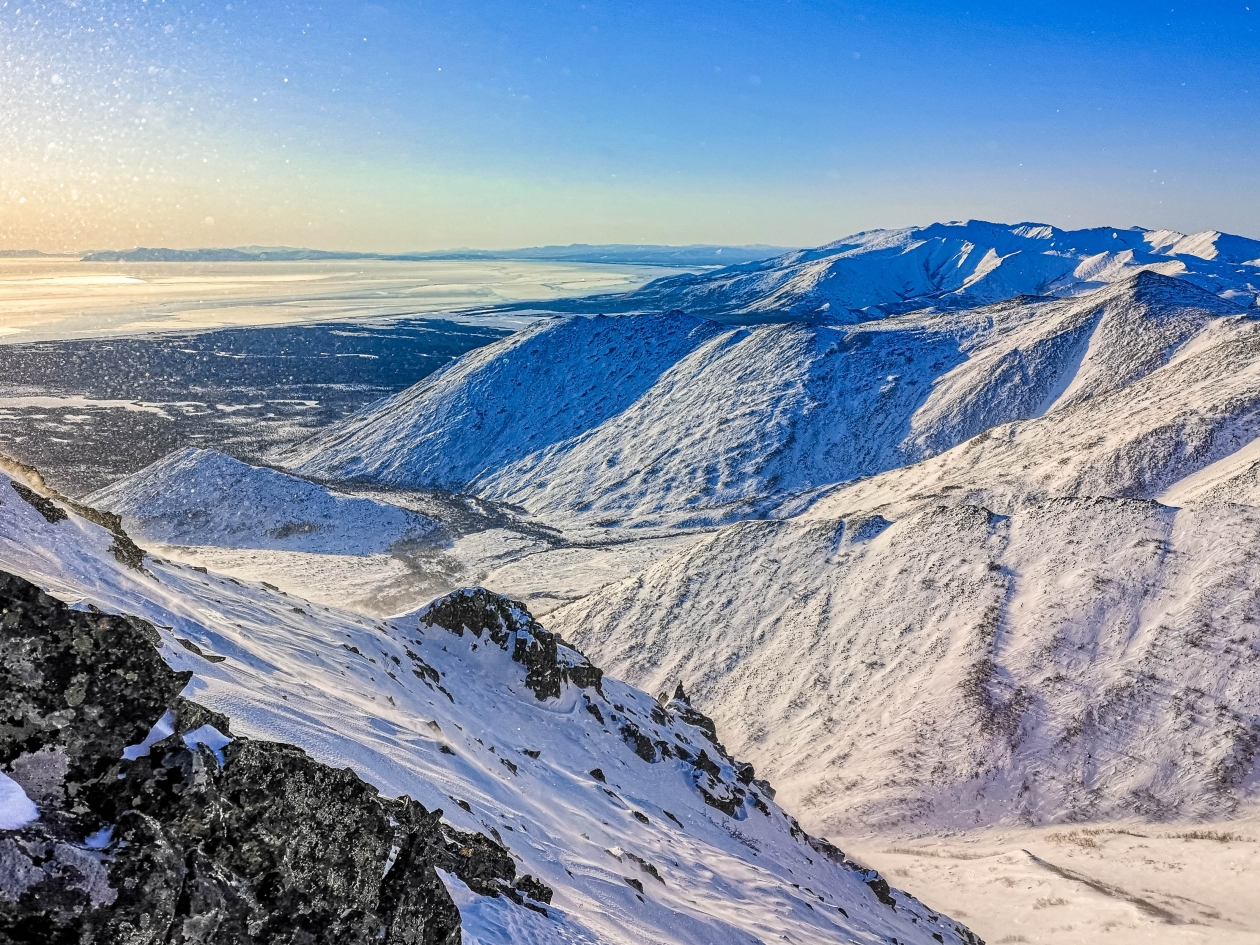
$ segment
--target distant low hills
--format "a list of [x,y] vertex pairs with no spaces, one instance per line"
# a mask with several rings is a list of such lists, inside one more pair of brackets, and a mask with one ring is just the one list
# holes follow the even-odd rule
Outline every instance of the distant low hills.
[[83,257],[84,262],[253,262],[323,260],[442,261],[509,260],[684,267],[721,267],[744,264],[784,254],[785,248],[759,244],[743,246],[698,245],[678,246],[623,244],[596,245],[573,244],[566,246],[548,246],[501,250],[462,249],[398,254],[344,252],[285,247],[204,248],[198,249],[142,248],[93,252]]

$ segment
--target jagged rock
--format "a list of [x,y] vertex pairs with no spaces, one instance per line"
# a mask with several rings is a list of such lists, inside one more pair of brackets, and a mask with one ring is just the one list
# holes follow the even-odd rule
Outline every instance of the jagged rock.
[[681,683],[678,683],[674,696],[668,705],[669,709],[685,722],[700,729],[709,741],[725,756],[725,750],[718,741],[715,724],[712,719],[692,707],[690,698],[686,696]]
[[39,511],[51,525],[67,519],[66,508],[112,533],[113,542],[109,550],[119,562],[137,570],[142,570],[145,553],[124,530],[121,517],[115,513],[105,512],[72,500],[47,484],[37,469],[0,453],[0,471],[24,479],[27,485],[11,480],[11,486],[21,497]]
[[439,867],[460,877],[470,889],[483,895],[496,896],[511,888],[516,872],[515,863],[505,847],[482,834],[460,831],[448,825],[443,825],[442,836],[435,850],[436,863]]
[[525,896],[545,904],[550,904],[553,897],[553,890],[531,875],[527,874],[516,881],[514,888]]
[[155,648],[161,640],[155,628],[134,618],[73,611],[23,579],[0,572],[0,753],[0,764],[13,769],[15,781],[28,775],[29,763],[20,759],[40,754],[64,758],[65,774],[58,793],[65,796],[51,806],[65,807],[89,786],[118,772],[125,747],[141,741],[186,685],[192,674],[171,672]]
[[639,757],[646,762],[653,763],[657,761],[656,750],[650,738],[641,732],[637,725],[631,722],[625,722],[620,729],[621,735]]
[[656,866],[649,861],[632,853],[627,852],[626,857],[637,865],[642,870],[652,876],[663,885],[666,885]]
[[702,749],[693,764],[695,768],[706,773],[715,778],[720,776],[721,770],[719,766],[709,758],[705,750]]
[[[410,798],[387,799],[349,770],[330,769],[291,745],[231,737],[228,718],[178,697],[190,675],[169,670],[156,649],[161,637],[151,625],[133,618],[75,611],[20,578],[0,572],[0,764],[40,805],[40,818],[16,831],[0,831],[0,940],[18,943],[126,943],[130,945],[298,945],[391,943],[455,945],[461,940],[459,913],[435,870],[452,871],[474,891],[520,900],[511,853],[484,835],[460,832]],[[521,887],[533,900],[549,901],[550,890],[532,878]],[[172,733],[153,742],[150,730]]]
[[896,906],[896,899],[892,897],[890,887],[886,880],[877,874],[874,877],[866,881],[866,885],[870,888],[880,902],[895,910]]
[[811,836],[807,836],[807,843],[816,851],[832,860],[840,865],[847,866],[851,866],[852,862],[848,860],[840,849],[826,839]]
[[10,484],[17,494],[39,512],[50,525],[68,519],[68,513],[46,497],[40,495],[30,488],[12,480]]
[[544,629],[529,613],[524,604],[481,588],[467,588],[447,595],[430,604],[420,616],[421,622],[430,627],[439,626],[460,635],[466,630],[480,639],[483,634],[505,651],[511,650],[512,659],[528,668],[525,684],[541,700],[559,696],[565,681],[583,688],[600,688],[603,673],[574,649],[564,644],[558,636]]
[[730,784],[722,778],[722,768],[709,757],[703,748],[693,763],[695,770],[695,785],[707,805],[721,811],[729,816],[740,817],[742,813],[742,805],[747,793],[736,785]]

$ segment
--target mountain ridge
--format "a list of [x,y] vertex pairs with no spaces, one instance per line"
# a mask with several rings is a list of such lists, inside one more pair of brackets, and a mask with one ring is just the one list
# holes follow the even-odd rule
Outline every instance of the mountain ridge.
[[785,248],[758,244],[735,246],[711,244],[691,244],[680,246],[649,244],[569,244],[499,250],[458,249],[401,253],[383,253],[321,250],[290,247],[251,247],[183,249],[136,247],[130,250],[99,250],[83,255],[82,262],[241,262],[348,260],[407,262],[431,261],[522,260],[667,266],[698,266],[709,268],[781,254]]
[[[708,719],[691,708],[682,692],[661,701],[603,674],[511,600],[471,587],[384,622],[315,604],[275,590],[147,556],[139,564],[117,561],[107,548],[116,536],[73,510],[0,473],[7,494],[0,508],[0,569],[37,584],[81,614],[128,614],[148,623],[164,660],[203,714],[181,744],[161,741],[174,731],[160,722],[127,759],[161,750],[160,770],[180,769],[185,745],[197,754],[196,735],[210,748],[196,757],[231,778],[239,756],[232,737],[296,745],[327,772],[348,768],[385,798],[410,797],[457,840],[447,853],[477,859],[475,833],[490,837],[512,857],[501,872],[491,856],[462,875],[439,862],[443,883],[459,909],[466,943],[636,945],[644,939],[690,945],[721,939],[745,945],[783,934],[813,942],[895,937],[911,945],[943,941],[976,945],[975,936],[848,860],[828,842],[807,836],[775,803],[773,789],[724,749]],[[40,688],[46,698],[80,704],[74,690]],[[5,621],[4,631],[40,632],[17,615]],[[10,772],[34,789],[29,758]],[[76,638],[64,648],[91,660],[89,645]],[[374,865],[389,851],[387,839],[365,858]],[[511,879],[527,871],[533,882],[512,888]],[[74,837],[79,847],[111,840]]]
[[1217,323],[1245,316],[1229,302],[1182,280],[1143,271],[1093,293],[1066,299],[1022,298],[957,313],[923,312],[847,325],[792,322],[745,326],[725,325],[683,314],[552,318],[474,353],[419,384],[274,456],[283,468],[323,481],[369,482],[399,488],[441,487],[511,503],[553,522],[711,525],[771,514],[789,497],[913,464],[1005,423],[1028,420],[1144,378]]
[[971,308],[1024,294],[1075,295],[1115,282],[1143,269],[1186,279],[1245,307],[1255,305],[1260,292],[1260,241],[1210,231],[1189,235],[1163,230],[1095,228],[1068,232],[1045,224],[994,224],[982,220],[895,229],[865,231],[819,247],[705,274],[668,277],[648,284],[624,299],[650,311],[676,308],[733,321],[814,318],[848,323],[933,306],[944,309]]

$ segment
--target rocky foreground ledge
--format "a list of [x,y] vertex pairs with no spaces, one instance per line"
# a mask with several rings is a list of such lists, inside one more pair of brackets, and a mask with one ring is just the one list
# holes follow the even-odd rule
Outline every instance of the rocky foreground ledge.
[[227,719],[179,697],[191,674],[172,671],[159,655],[157,629],[140,619],[72,610],[23,579],[0,572],[0,769],[9,783],[0,782],[0,816],[9,819],[0,833],[0,941],[37,943],[260,943],[396,943],[450,945],[461,941],[460,914],[435,870],[444,868],[484,895],[503,894],[539,910],[551,891],[528,876],[516,881],[513,859],[504,847],[482,834],[459,832],[410,798],[387,799],[349,770],[330,769],[293,746],[232,736]]

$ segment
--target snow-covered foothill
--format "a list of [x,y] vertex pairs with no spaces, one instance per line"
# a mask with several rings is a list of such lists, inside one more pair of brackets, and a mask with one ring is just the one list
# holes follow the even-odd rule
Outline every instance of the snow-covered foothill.
[[373,489],[361,494],[343,492],[265,467],[251,466],[213,450],[181,450],[90,496],[85,501],[120,514],[128,532],[155,554],[242,579],[266,582],[311,600],[381,616],[411,609],[443,593],[468,584],[486,584],[526,600],[539,613],[617,579],[688,541],[687,534],[597,536],[579,544],[500,503],[434,490]]
[[[193,672],[184,696],[230,719],[233,736],[293,743],[332,768],[348,767],[388,796],[409,795],[460,829],[490,834],[510,849],[518,868],[551,887],[553,899],[540,911],[477,895],[446,877],[465,920],[466,943],[741,943],[902,942],[908,945],[975,942],[968,931],[843,858],[837,849],[802,832],[773,799],[773,790],[721,748],[709,722],[680,696],[665,702],[606,676],[534,622],[518,604],[477,589],[450,595],[419,611],[383,622],[148,556],[130,564],[110,552],[117,536],[56,502],[29,499],[0,474],[0,567],[79,607],[138,616],[160,629],[163,655],[173,669]],[[215,732],[188,732],[216,747]]]
[[215,450],[187,447],[172,453],[152,465],[85,498],[88,504],[120,515],[127,530],[141,540],[177,545],[361,555],[384,551],[401,541],[420,539],[437,529],[437,524],[417,514],[383,502],[345,495],[269,468],[252,466]]

